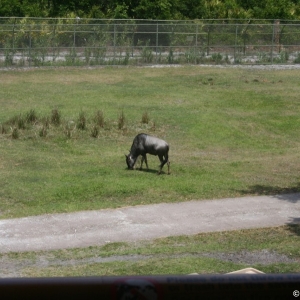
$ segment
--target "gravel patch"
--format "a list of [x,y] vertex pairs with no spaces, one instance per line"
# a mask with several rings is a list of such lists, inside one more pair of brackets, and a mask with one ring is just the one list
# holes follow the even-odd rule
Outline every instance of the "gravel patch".
[[[190,65],[195,67],[204,68],[237,69],[242,69],[265,70],[300,70],[300,64],[276,64],[270,65],[271,64],[264,65],[248,64],[242,65],[244,64],[223,64],[219,65],[209,64],[198,64],[196,65]],[[4,67],[0,68],[1,71],[27,71],[36,70],[59,69],[68,69],[72,68],[91,69],[101,69],[107,67],[100,65],[98,66],[82,66],[78,67],[74,66],[52,66],[42,67],[44,66],[36,67]],[[177,64],[154,64],[155,65],[132,66],[138,68],[178,68],[183,67],[189,65],[182,64],[183,65]],[[117,65],[115,66],[111,65],[108,67],[123,68],[128,68],[131,66],[123,66]]]
[[[268,70],[292,70],[296,69],[296,70],[300,69],[300,64],[292,64],[294,65],[289,64],[281,65],[282,64],[264,65],[231,65],[227,64],[217,65],[203,64],[200,64],[196,65],[191,65],[201,68],[208,68],[235,69],[239,69]],[[143,67],[156,68],[174,68],[186,66],[187,65],[152,65],[150,66],[145,66]]]

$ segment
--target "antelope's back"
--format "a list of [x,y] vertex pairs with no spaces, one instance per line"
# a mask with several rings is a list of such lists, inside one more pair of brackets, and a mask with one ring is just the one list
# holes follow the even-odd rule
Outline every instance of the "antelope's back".
[[[169,146],[167,142],[163,140],[153,136],[147,135],[146,138],[145,142],[145,146],[151,154],[151,152],[155,152],[168,153],[169,149]],[[153,153],[156,154],[158,153]]]

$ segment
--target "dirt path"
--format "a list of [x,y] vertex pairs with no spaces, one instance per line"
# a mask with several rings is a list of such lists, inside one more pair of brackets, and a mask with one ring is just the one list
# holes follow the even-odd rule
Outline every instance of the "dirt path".
[[86,211],[74,213],[44,215],[40,216],[5,220],[0,220],[0,252],[46,250],[103,245],[110,242],[131,241],[136,241],[170,236],[195,234],[201,232],[208,232],[241,229],[277,226],[290,223],[300,223],[300,193],[284,195],[247,197],[228,199],[182,202],[184,203],[159,204],[93,211]]

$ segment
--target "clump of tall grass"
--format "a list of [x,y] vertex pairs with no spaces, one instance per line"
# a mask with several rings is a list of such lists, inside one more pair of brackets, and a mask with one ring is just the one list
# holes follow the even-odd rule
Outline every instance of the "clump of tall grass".
[[87,126],[87,122],[86,119],[85,114],[82,110],[79,114],[79,116],[77,122],[77,128],[81,130],[85,130]]
[[[26,113],[13,116],[7,121],[0,124],[0,134],[12,133],[9,135],[14,139],[18,138],[22,129],[22,136],[40,137],[52,136],[62,134],[69,139],[76,135],[76,131],[81,131],[84,135],[86,133],[91,137],[96,138],[100,135],[100,130],[111,131],[112,135],[115,127],[111,124],[117,124],[117,129],[122,131],[123,134],[127,134],[131,130],[137,131],[137,127],[132,124],[127,127],[127,121],[123,109],[120,113],[116,122],[105,121],[103,111],[97,110],[93,118],[87,119],[85,111],[80,112],[76,120],[66,121],[61,118],[61,114],[57,109],[53,109],[50,116],[39,117],[35,110],[32,109]],[[150,121],[149,113],[143,112],[141,123],[146,125],[144,127],[154,132],[156,129],[156,125],[154,121]]]
[[37,122],[38,118],[38,117],[34,109],[32,109],[26,114],[25,121],[26,119],[26,123],[30,123],[33,124]]
[[39,136],[42,137],[46,137],[48,133],[47,128],[43,125],[41,129],[39,131]]
[[12,117],[5,123],[8,125],[15,126],[19,129],[26,129],[26,124],[33,124],[37,122],[38,120],[37,114],[36,114],[35,110],[32,109],[24,115],[20,114]]
[[57,126],[61,124],[61,114],[58,109],[53,109],[51,113],[51,122],[52,124]]
[[95,115],[94,120],[95,124],[98,126],[103,128],[104,126],[104,116],[102,111],[98,110]]
[[18,139],[19,137],[19,132],[18,128],[14,127],[12,131],[11,137],[13,138],[11,139]]
[[64,133],[66,137],[66,138],[70,139],[72,136],[72,132],[74,128],[73,125],[74,122],[70,121],[72,122],[67,122],[64,127]]
[[156,123],[154,121],[151,127],[151,130],[154,131],[156,131]]
[[148,124],[150,120],[150,118],[147,112],[144,112],[142,116],[142,121],[140,121],[144,124]]
[[42,126],[39,131],[39,136],[42,137],[46,137],[48,133],[48,129],[50,128],[50,122],[49,117],[46,117],[41,120]]
[[125,115],[123,109],[118,118],[118,129],[123,129],[125,125]]
[[49,129],[50,125],[50,122],[49,117],[44,117],[44,119],[43,117],[41,121],[43,125],[46,129]]
[[16,115],[12,117],[7,121],[4,123],[7,125],[16,127],[18,129],[25,129],[26,127],[26,122],[24,117],[20,114],[18,115]]
[[1,134],[7,134],[8,130],[6,125],[2,124],[1,123],[0,130]]
[[91,130],[91,137],[96,138],[98,137],[99,133],[99,127],[96,125],[94,125]]

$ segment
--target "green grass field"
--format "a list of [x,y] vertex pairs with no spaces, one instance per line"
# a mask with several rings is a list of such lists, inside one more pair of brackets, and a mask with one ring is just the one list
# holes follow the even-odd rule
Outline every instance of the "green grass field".
[[[286,70],[274,71],[262,70],[184,66],[168,68],[109,67],[105,68],[62,68],[0,71],[0,219],[56,212],[66,212],[143,204],[229,197],[253,194],[274,194],[300,191],[299,178],[300,165],[299,161],[300,91],[299,70]],[[132,244],[114,243],[99,247],[43,252],[0,254],[0,262],[6,262],[1,274],[10,276],[11,272],[20,276],[77,276],[151,274],[225,273],[249,266],[271,273],[299,272],[299,225],[289,225],[284,227],[205,234],[187,237],[174,237]],[[134,136],[141,132],[146,132],[167,140],[170,146],[171,175],[164,174],[157,176],[159,162],[157,157],[148,156],[150,171],[126,170],[125,156],[130,148]],[[244,256],[254,255],[258,260],[252,263],[244,259],[237,259],[242,252]],[[52,122],[53,111],[59,112],[61,117],[60,124],[56,125]],[[264,251],[270,256],[275,255],[275,262],[263,263]],[[95,115],[101,111],[105,122],[97,126]],[[142,118],[146,113],[151,120],[147,123],[142,123]],[[126,124],[120,126],[120,117],[123,112]],[[96,260],[102,257],[112,259],[103,263]],[[83,117],[85,129],[80,129]]]
[[[300,157],[300,129],[299,70],[285,70],[275,71],[233,68],[228,69],[193,66],[167,68],[112,67],[91,69],[83,68],[62,68],[0,71],[0,218],[18,217],[57,212],[66,212],[162,202],[173,202],[194,199],[209,199],[254,194],[272,194],[299,191]],[[159,162],[157,157],[149,156],[148,160],[150,171],[127,171],[124,154],[128,153],[134,136],[141,132],[152,134],[164,139],[170,144],[171,175],[164,174],[157,176]],[[33,110],[38,119],[25,124],[25,129],[17,129],[17,123],[13,123],[12,119],[24,118]],[[91,136],[96,112],[102,110],[105,124],[98,128],[97,138]],[[49,122],[53,110],[60,111],[61,124],[57,126]],[[85,115],[86,125],[84,130],[79,129],[78,120],[80,113]],[[119,118],[122,111],[125,116],[125,125],[119,130]],[[150,119],[149,124],[142,124],[141,119],[146,112]],[[45,122],[47,134],[40,134]],[[18,137],[13,138],[15,129]]]

